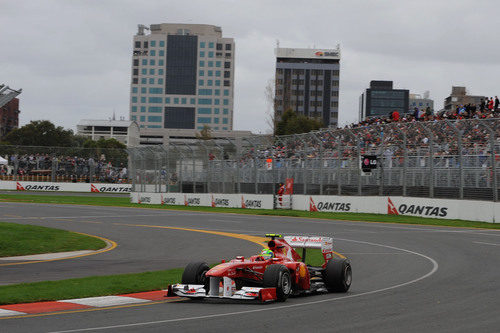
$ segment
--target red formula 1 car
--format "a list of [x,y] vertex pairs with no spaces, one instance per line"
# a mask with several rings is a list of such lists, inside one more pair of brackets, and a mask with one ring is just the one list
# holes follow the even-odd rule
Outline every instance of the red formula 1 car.
[[[182,283],[168,286],[168,296],[179,296],[193,298],[206,298],[257,299],[263,301],[284,301],[291,295],[322,292],[347,292],[351,284],[352,278],[351,266],[349,260],[344,258],[335,258],[333,252],[333,241],[331,237],[308,236],[284,236],[273,234],[266,234],[272,239],[267,243],[269,250],[264,250],[263,254],[253,256],[247,259],[239,256],[229,262],[220,264],[211,269],[205,262],[194,262],[187,265],[182,276]],[[305,264],[306,248],[316,248],[322,250],[324,264],[319,267],[313,267]],[[302,258],[293,248],[302,248]]]

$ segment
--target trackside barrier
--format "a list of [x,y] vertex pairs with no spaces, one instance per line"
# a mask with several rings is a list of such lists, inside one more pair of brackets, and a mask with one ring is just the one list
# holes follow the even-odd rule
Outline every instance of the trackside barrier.
[[216,193],[212,194],[202,193],[198,194],[188,193],[156,193],[132,192],[130,195],[132,203],[149,204],[179,205],[190,206],[223,207],[254,209],[273,209],[273,195],[236,194],[224,194]]
[[[363,197],[343,196],[329,196],[293,195],[292,202],[292,209],[306,211],[333,212],[369,213],[449,219],[456,219],[500,223],[500,203],[484,201],[458,200],[405,197],[397,196],[367,196]],[[232,207],[252,209],[273,209],[273,195],[231,194],[153,193],[133,192],[130,194],[132,203],[219,207]]]
[[83,192],[106,193],[130,193],[131,191],[132,185],[128,184],[115,184],[93,183],[61,183],[41,182],[19,181],[0,181],[0,190],[34,191],[70,192]]

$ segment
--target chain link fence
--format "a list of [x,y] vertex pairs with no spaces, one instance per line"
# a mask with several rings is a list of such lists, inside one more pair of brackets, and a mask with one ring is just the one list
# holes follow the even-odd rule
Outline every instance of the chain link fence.
[[124,183],[129,182],[128,164],[128,154],[126,150],[118,149],[85,148],[63,147],[45,147],[0,145],[0,156],[7,160],[6,164],[0,165],[0,180],[38,181],[45,182],[83,182]]
[[[476,199],[498,201],[498,169],[500,161],[499,123],[497,119],[477,120],[466,120],[405,123],[401,122],[342,129],[329,129],[297,135],[281,136],[255,136],[232,139],[197,140],[190,144],[171,144],[167,146],[152,146],[129,149],[131,178],[135,191],[214,193],[246,193],[269,194],[275,193],[278,183],[284,183],[286,178],[294,178],[294,194],[343,195],[395,195],[436,198]],[[377,155],[379,167],[369,174],[360,169],[362,155]]]

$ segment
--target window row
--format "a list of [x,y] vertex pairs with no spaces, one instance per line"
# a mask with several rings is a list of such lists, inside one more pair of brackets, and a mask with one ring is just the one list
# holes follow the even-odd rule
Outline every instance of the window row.
[[[197,123],[204,124],[210,124],[212,123],[212,119],[214,124],[219,124],[219,122],[220,118],[200,117],[198,117]],[[228,124],[228,118],[222,118],[222,124]]]
[[[303,69],[292,69],[291,71],[292,75],[305,75],[305,70]],[[310,74],[313,76],[324,75],[325,70],[316,70],[312,69],[314,70],[310,70]],[[331,70],[331,74],[334,76],[339,76],[339,70]],[[284,74],[284,69],[282,68],[277,68],[276,71],[277,74]]]
[[[205,82],[206,84],[206,86],[221,86],[221,81],[219,80],[206,80],[200,79],[198,83],[199,86],[205,86]],[[230,84],[230,80],[223,80],[223,86],[227,87],[231,86]]]
[[[214,48],[215,45],[217,51],[218,50],[223,50],[223,47],[225,48],[226,51],[231,51],[232,47],[232,44],[226,44],[223,46],[223,44],[221,43],[208,42],[208,48]],[[206,48],[207,43],[205,42],[200,42],[200,48]]]
[[[291,90],[291,95],[294,96],[304,96],[304,90],[297,89],[299,90],[293,89],[295,90]],[[318,91],[314,90],[311,90],[310,92],[310,96],[319,96],[319,97],[323,96],[323,91],[319,90]],[[282,96],[283,94],[283,90],[281,89],[277,89],[276,92],[276,96]],[[339,92],[337,91],[332,91],[331,94],[332,97],[337,97],[339,96]]]

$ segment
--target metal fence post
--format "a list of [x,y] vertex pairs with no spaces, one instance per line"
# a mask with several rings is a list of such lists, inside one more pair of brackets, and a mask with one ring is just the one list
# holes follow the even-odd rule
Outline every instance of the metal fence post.
[[342,154],[341,147],[341,138],[339,137],[337,137],[337,147],[338,153],[337,160],[338,158],[337,169],[337,189],[338,187],[337,194],[340,195],[341,195],[341,161],[342,163],[341,156],[341,152]]
[[416,122],[418,126],[422,129],[428,134],[429,138],[428,137],[429,149],[429,196],[430,198],[434,198],[434,182],[435,177],[434,172],[434,139],[433,135],[432,130],[427,127],[424,125],[418,122]]
[[463,157],[463,150],[462,141],[463,131],[459,130],[451,121],[447,120],[446,121],[447,125],[454,131],[457,137],[458,162],[459,164],[459,198],[462,199],[464,198],[464,178]]

